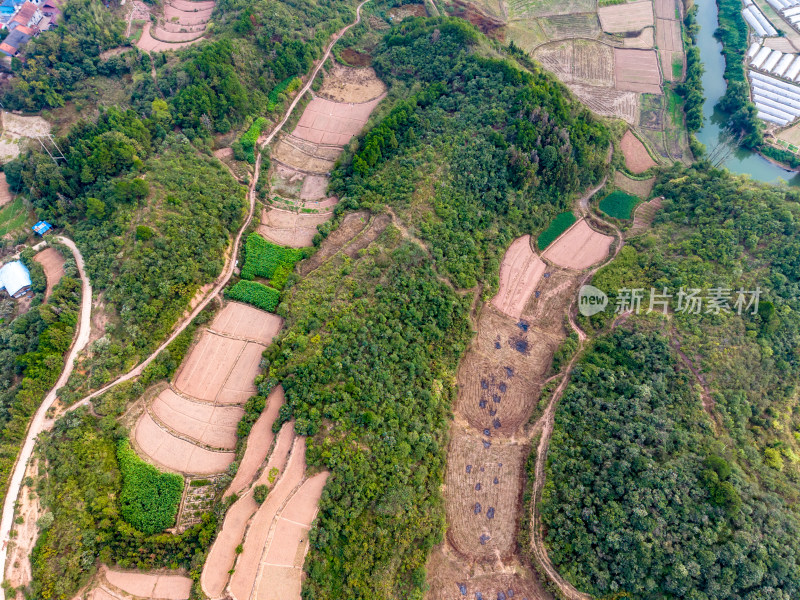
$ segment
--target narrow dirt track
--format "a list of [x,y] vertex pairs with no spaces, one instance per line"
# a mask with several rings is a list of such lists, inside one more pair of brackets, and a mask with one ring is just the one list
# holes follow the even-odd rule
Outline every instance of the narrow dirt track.
[[[82,280],[82,304],[78,335],[67,360],[65,368],[54,388],[50,391],[35,415],[13,471],[0,522],[0,564],[4,572],[15,504],[19,493],[27,464],[31,456],[38,435],[52,427],[53,421],[46,418],[46,413],[56,400],[58,390],[65,385],[71,373],[77,356],[87,344],[90,336],[92,291],[90,283],[85,273],[83,257],[75,244],[69,239],[58,236],[57,240],[69,247],[75,257]],[[255,190],[260,173],[261,157],[260,151],[256,160],[254,176],[248,191],[249,205],[248,214],[233,243],[231,255],[215,286],[195,308],[173,331],[169,338],[164,342],[146,359],[131,371],[86,397],[72,406],[70,410],[89,404],[91,400],[103,394],[119,384],[139,376],[146,367],[171,343],[182,333],[191,322],[211,301],[216,295],[220,294],[232,276],[236,265],[242,236],[252,220],[255,207]],[[335,34],[308,80],[290,105],[284,117],[270,133],[260,141],[260,149],[265,148],[283,128],[301,99],[309,90],[315,78],[329,57],[335,43],[352,27],[361,22],[361,9],[369,0],[363,0],[357,7],[355,21]],[[0,600],[5,600],[5,590],[0,586]]]
[[[90,282],[85,272],[83,257],[75,244],[68,238],[57,236],[56,239],[70,249],[75,259],[82,283],[81,309],[77,333],[60,377],[45,398],[31,421],[26,439],[14,467],[3,506],[2,519],[0,519],[0,565],[5,573],[8,545],[13,522],[14,510],[27,466],[32,454],[36,439],[42,431],[49,430],[53,422],[45,415],[57,398],[57,391],[65,385],[72,372],[76,358],[88,343],[90,336],[91,323],[92,291]],[[5,590],[0,586],[0,600],[5,600]]]
[[[570,374],[585,349],[588,336],[574,321],[573,311],[576,306],[577,297],[569,306],[567,314],[570,325],[579,337],[579,348],[564,371],[562,381],[556,389],[544,413],[536,423],[532,431],[541,435],[537,449],[534,486],[531,503],[532,535],[531,548],[537,561],[564,598],[571,600],[591,600],[591,596],[581,592],[563,578],[551,561],[544,542],[543,529],[539,507],[545,479],[547,453],[554,426],[555,413],[558,403],[570,380]],[[613,228],[618,242],[613,254],[585,275],[581,285],[585,285],[598,270],[616,258],[624,244],[621,231],[615,226],[603,220],[597,219]],[[586,210],[585,216],[589,213],[587,201],[602,187],[602,183],[598,188],[592,190],[580,200],[581,208]]]

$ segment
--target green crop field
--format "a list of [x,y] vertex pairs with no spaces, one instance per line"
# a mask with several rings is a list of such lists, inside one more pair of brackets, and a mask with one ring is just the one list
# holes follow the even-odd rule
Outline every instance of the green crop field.
[[630,219],[636,206],[640,202],[639,198],[621,190],[617,190],[604,198],[599,205],[600,210],[611,217],[624,220]]
[[225,290],[225,294],[228,298],[250,304],[267,311],[273,312],[277,306],[280,299],[280,292],[275,289],[257,282],[242,280]]
[[140,459],[132,449],[128,440],[124,439],[118,443],[117,456],[122,476],[122,489],[120,498],[121,514],[124,520],[143,533],[154,534],[174,525],[183,491],[184,481],[180,475],[169,473],[163,473],[153,466]]
[[543,250],[546,248],[571,226],[575,223],[577,219],[573,213],[569,212],[559,214],[555,217],[547,229],[540,234],[537,240],[538,249]]
[[271,280],[274,287],[280,290],[294,267],[295,263],[306,256],[303,250],[284,247],[270,243],[257,234],[253,233],[248,236],[245,249],[245,262],[241,271],[242,279],[251,280],[258,276]]
[[21,198],[17,198],[14,202],[4,207],[0,212],[0,237],[1,237],[23,226],[27,218],[27,211]]

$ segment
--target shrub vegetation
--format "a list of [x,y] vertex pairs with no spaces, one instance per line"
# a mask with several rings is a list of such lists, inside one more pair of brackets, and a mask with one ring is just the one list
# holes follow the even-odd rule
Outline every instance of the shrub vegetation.
[[258,282],[244,280],[240,280],[225,290],[226,297],[235,300],[247,303],[273,313],[280,300],[280,293],[279,291]]

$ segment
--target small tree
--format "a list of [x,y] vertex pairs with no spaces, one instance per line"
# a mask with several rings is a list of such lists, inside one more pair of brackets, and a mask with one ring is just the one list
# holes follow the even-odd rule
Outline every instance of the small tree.
[[265,501],[269,493],[269,489],[266,485],[262,485],[258,485],[254,488],[253,495],[254,500],[260,505]]

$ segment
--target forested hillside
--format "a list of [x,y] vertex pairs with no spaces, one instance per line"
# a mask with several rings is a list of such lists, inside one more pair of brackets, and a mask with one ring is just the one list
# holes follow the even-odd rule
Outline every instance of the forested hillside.
[[95,343],[89,377],[79,377],[78,385],[95,387],[148,354],[167,334],[201,285],[211,282],[221,271],[231,234],[240,227],[246,208],[245,191],[219,162],[202,155],[183,138],[166,133],[164,125],[170,116],[155,112],[144,120],[132,111],[124,112],[111,108],[95,123],[80,123],[62,141],[67,161],[57,166],[45,153],[31,153],[25,160],[5,167],[11,186],[28,191],[37,214],[72,234],[85,256],[88,272],[96,292],[103,292],[109,322],[106,328],[108,337]]
[[487,41],[470,26],[456,19],[415,20],[396,26],[378,49],[375,65],[382,77],[399,89],[412,90],[362,139],[356,156],[335,174],[335,189],[342,195],[341,209],[393,210],[425,242],[425,250],[392,225],[371,245],[349,258],[340,254],[289,288],[279,311],[288,317],[284,336],[268,350],[269,376],[262,384],[262,394],[274,383],[281,382],[287,393],[282,419],[296,418],[296,431],[312,436],[307,457],[312,466],[331,470],[307,562],[307,598],[422,598],[427,554],[444,534],[444,510],[440,492],[456,365],[471,335],[468,317],[472,294],[459,294],[451,287],[496,286],[499,254],[515,235],[532,232],[569,204],[575,193],[601,178],[610,134],[586,110],[568,100],[564,88],[538,70],[527,74],[506,59],[487,58]]
[[[764,186],[705,165],[686,171],[676,169],[666,174],[654,192],[668,198],[655,230],[622,251],[620,258],[595,276],[594,284],[605,290],[624,288],[704,290],[716,288],[731,290],[730,312],[704,305],[698,314],[681,311],[674,297],[670,317],[634,317],[613,334],[605,334],[582,359],[556,416],[556,428],[550,449],[543,510],[551,556],[563,574],[579,588],[598,596],[624,592],[639,598],[689,597],[698,599],[793,598],[799,595],[800,518],[796,510],[800,472],[800,419],[795,409],[800,371],[800,321],[797,193],[786,189]],[[761,288],[760,306],[736,312],[737,291]],[[610,321],[601,315],[591,320],[598,329]]]

